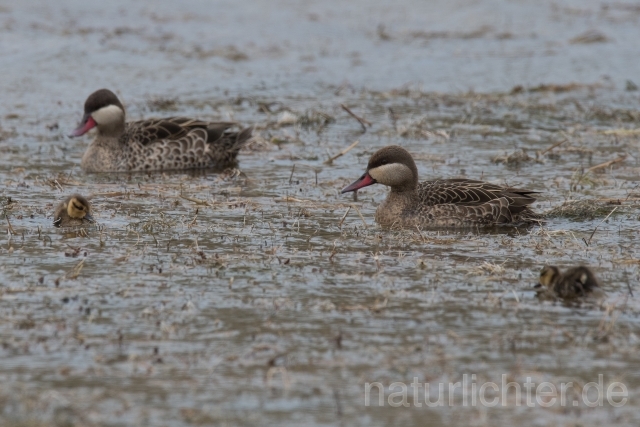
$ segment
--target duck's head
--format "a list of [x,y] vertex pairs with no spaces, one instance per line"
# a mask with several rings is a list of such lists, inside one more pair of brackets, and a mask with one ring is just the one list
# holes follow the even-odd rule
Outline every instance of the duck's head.
[[540,273],[539,279],[539,283],[534,287],[538,288],[542,287],[549,288],[553,287],[560,275],[559,269],[555,266],[544,266]]
[[78,195],[71,196],[67,202],[66,211],[70,218],[86,220],[90,222],[95,222],[91,214],[91,208],[89,203],[87,199],[82,196]]
[[413,190],[417,187],[418,181],[418,174],[416,165],[410,153],[400,146],[387,146],[374,153],[370,159],[365,173],[357,180],[342,190],[342,193],[351,192],[370,185],[378,183],[391,187],[392,191],[400,192]]
[[99,132],[103,134],[118,133],[124,131],[125,111],[123,106],[115,94],[107,89],[100,89],[91,94],[85,102],[84,109],[84,115],[80,124],[69,136],[74,137],[80,136],[86,133],[93,128],[97,127]]

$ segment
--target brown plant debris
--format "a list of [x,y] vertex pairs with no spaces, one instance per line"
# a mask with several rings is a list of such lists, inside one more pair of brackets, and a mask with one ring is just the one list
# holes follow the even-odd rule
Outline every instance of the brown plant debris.
[[585,32],[573,38],[568,41],[572,44],[581,44],[602,43],[609,42],[610,40],[608,37],[598,30],[593,29]]

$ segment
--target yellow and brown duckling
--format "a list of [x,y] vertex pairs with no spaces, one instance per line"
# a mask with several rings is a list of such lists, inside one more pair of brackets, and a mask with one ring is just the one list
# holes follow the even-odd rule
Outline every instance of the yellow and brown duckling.
[[81,163],[81,168],[87,172],[121,172],[169,170],[202,169],[206,168],[221,169],[234,166],[239,151],[252,135],[252,128],[246,128],[238,132],[228,130],[237,124],[233,122],[211,122],[182,117],[175,117],[125,122],[125,108],[114,93],[107,89],[101,89],[89,95],[84,106],[84,115],[78,128],[71,133],[70,137],[78,137],[96,127],[98,133],[84,154]]
[[591,270],[587,267],[581,266],[570,268],[563,273],[555,266],[545,266],[540,273],[539,282],[535,287],[552,294],[561,298],[568,299],[578,298],[590,295],[598,297],[604,295],[599,281]]
[[499,225],[516,225],[538,223],[543,219],[528,206],[535,201],[534,191],[501,186],[480,181],[465,179],[443,179],[419,183],[417,167],[410,153],[400,146],[387,146],[374,153],[370,159],[365,173],[356,181],[343,189],[342,193],[351,192],[376,183],[388,186],[391,190],[386,199],[376,210],[375,219],[379,224],[403,227],[417,227],[452,228],[479,227]]
[[56,207],[53,223],[55,227],[75,227],[88,225],[94,222],[94,220],[91,214],[91,207],[89,201],[81,195],[76,194],[68,197]]

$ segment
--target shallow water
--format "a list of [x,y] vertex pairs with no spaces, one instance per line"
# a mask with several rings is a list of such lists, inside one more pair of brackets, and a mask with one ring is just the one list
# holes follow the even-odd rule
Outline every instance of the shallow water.
[[[5,425],[514,425],[638,425],[638,404],[638,244],[638,92],[625,90],[640,70],[634,57],[640,11],[634,3],[581,2],[407,2],[392,7],[382,2],[182,2],[178,11],[174,2],[92,4],[68,0],[0,5],[3,103],[0,107],[0,169],[3,235],[0,245],[0,417]],[[474,231],[384,230],[372,218],[386,191],[375,185],[359,192],[357,201],[339,190],[362,174],[371,153],[388,144],[401,144],[414,154],[422,177],[469,177],[541,191],[535,209],[544,213],[568,200],[592,200],[601,208],[588,218],[551,217],[544,227]],[[258,138],[240,157],[237,173],[83,174],[78,165],[90,138],[66,138],[80,118],[85,97],[98,87],[110,87],[122,97],[130,119],[176,114],[255,125]],[[393,382],[454,383],[474,375],[475,383],[508,381],[573,382],[578,393],[602,373],[604,385],[620,380],[628,388],[629,400],[623,407],[575,405],[518,405],[513,393],[497,408],[461,403],[464,392],[454,391],[455,407],[391,407],[387,402]],[[543,264],[589,264],[603,281],[608,297],[602,304],[569,305],[537,299],[532,287]],[[83,235],[60,233],[51,226],[54,204],[75,191],[91,196],[100,226]],[[365,407],[365,382],[385,385],[385,408],[378,408],[376,391]],[[372,123],[365,133],[340,103]],[[358,139],[360,144],[331,164],[323,163]]]

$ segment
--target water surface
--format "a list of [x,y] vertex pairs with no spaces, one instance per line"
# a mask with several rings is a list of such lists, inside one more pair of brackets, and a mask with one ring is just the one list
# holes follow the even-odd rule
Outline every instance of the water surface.
[[[3,234],[0,244],[0,416],[7,425],[515,425],[638,425],[638,258],[638,92],[631,90],[640,70],[635,58],[639,11],[635,3],[581,2],[410,1],[389,5],[384,2],[180,2],[108,2],[101,5],[67,1],[8,3],[0,6],[3,102],[0,106],[0,170]],[[533,229],[478,231],[384,230],[373,222],[375,207],[385,198],[385,189],[374,185],[360,192],[357,200],[338,191],[363,173],[370,154],[388,144],[401,144],[414,154],[422,178],[464,177],[529,188],[542,193],[533,208],[544,213],[570,200],[589,200],[599,209],[578,219],[561,216]],[[131,119],[178,114],[255,125],[256,141],[239,157],[240,167],[235,173],[83,174],[78,165],[90,138],[70,139],[65,136],[79,121],[86,96],[102,86],[118,92]],[[365,406],[365,383],[379,382],[388,388],[394,382],[454,383],[475,374],[476,382],[510,380],[576,384],[576,391],[602,374],[605,385],[621,380],[630,394],[623,407],[517,405],[512,394],[504,407],[463,406],[459,390],[455,407],[389,407]],[[537,299],[531,287],[545,263],[590,265],[604,283],[608,296],[603,304],[570,305]],[[51,225],[54,205],[74,191],[91,196],[100,226],[84,236],[59,234]],[[373,124],[365,130],[340,107],[342,103]],[[360,144],[328,165],[325,161],[358,139]]]

